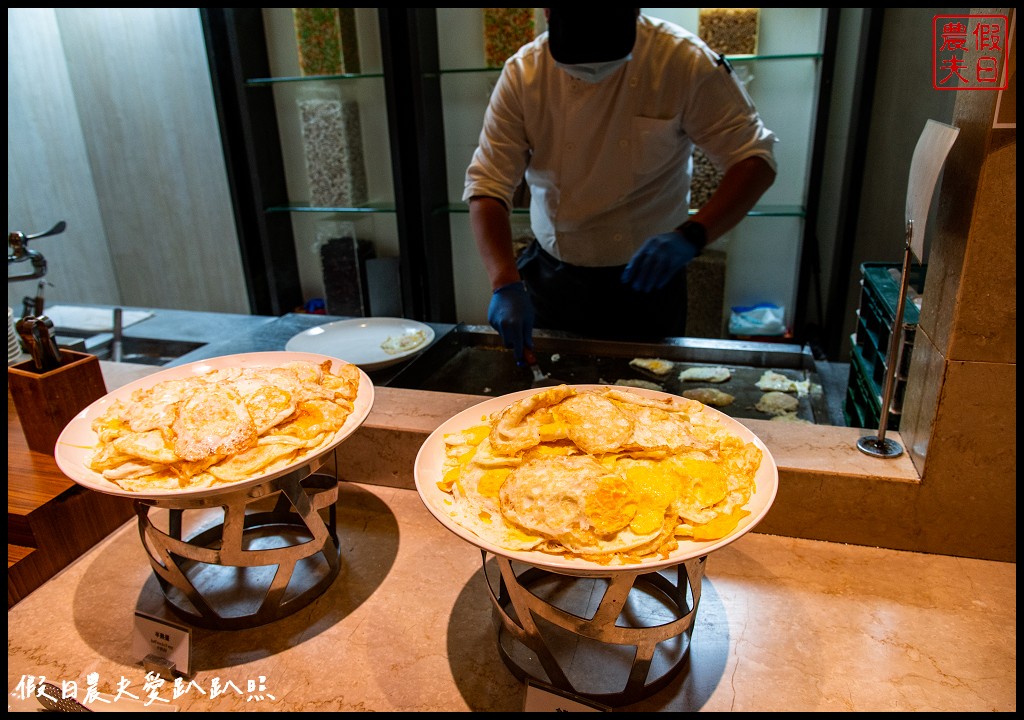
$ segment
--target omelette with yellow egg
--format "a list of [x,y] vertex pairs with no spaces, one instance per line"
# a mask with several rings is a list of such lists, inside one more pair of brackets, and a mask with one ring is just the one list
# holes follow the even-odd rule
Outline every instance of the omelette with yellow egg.
[[675,396],[651,397],[617,387],[584,389],[563,385],[526,396],[483,418],[479,424],[444,435],[445,458],[439,488],[446,495],[449,517],[487,542],[512,551],[534,550],[606,564],[639,562],[649,558],[667,558],[681,539],[714,540],[727,536],[749,512],[744,508],[755,490],[754,478],[762,459],[762,449],[730,432],[702,403]]
[[157,490],[189,490],[239,482],[274,472],[313,455],[331,442],[352,412],[361,381],[358,367],[344,363],[334,373],[330,359],[321,363],[297,361],[262,367],[223,367],[204,374],[165,380],[133,392],[130,398],[116,400],[90,424],[99,441],[85,461],[87,467],[124,490],[142,492]]

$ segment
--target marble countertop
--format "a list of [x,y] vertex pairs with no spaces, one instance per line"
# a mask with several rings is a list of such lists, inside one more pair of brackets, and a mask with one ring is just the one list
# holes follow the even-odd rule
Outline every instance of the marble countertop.
[[[343,560],[340,574],[324,594],[299,612],[262,627],[231,631],[194,630],[192,683],[176,697],[172,683],[149,684],[132,644],[133,613],[139,608],[150,612],[163,601],[133,520],[8,611],[8,710],[36,710],[36,700],[23,696],[27,678],[77,682],[82,700],[88,684],[110,700],[123,682],[128,695],[102,709],[212,711],[522,711],[526,690],[500,659],[480,551],[446,530],[427,510],[414,490],[343,482],[337,508]],[[750,533],[708,557],[690,653],[690,666],[660,692],[618,710],[647,711],[1016,711],[1015,564],[921,554]],[[592,672],[603,672],[610,666],[601,660]]]
[[[185,692],[150,683],[131,644],[135,610],[169,613],[132,520],[9,610],[9,710],[34,710],[37,702],[24,694],[26,683],[39,678],[94,686],[101,693],[117,693],[119,683],[140,699],[105,709],[361,711],[522,711],[526,690],[500,659],[480,552],[439,524],[420,501],[412,476],[413,458],[424,438],[444,420],[485,398],[378,386],[374,406],[363,427],[340,446],[336,464],[343,469],[338,514],[342,569],[326,592],[303,610],[261,628],[230,631],[195,630],[192,683]],[[653,696],[617,709],[641,711],[1016,711],[1016,564],[873,547],[889,540],[875,534],[854,545],[788,536],[776,529],[800,527],[830,540],[822,514],[812,508],[842,484],[840,500],[856,511],[879,480],[894,488],[913,488],[922,481],[908,457],[885,462],[865,456],[853,447],[862,430],[749,420],[746,424],[764,441],[787,479],[772,511],[756,529],[708,557],[688,669]],[[205,357],[273,348],[239,345],[239,341],[262,343],[325,321],[323,316],[296,316],[254,323],[241,335],[208,341]],[[108,390],[160,369],[155,367],[103,362]],[[581,648],[573,657],[596,673],[606,673],[606,663]]]
[[[122,682],[130,694],[103,709],[209,711],[516,711],[524,708],[525,688],[501,660],[480,551],[439,524],[415,491],[410,455],[439,422],[482,398],[381,387],[365,427],[342,444],[337,463],[343,470],[337,507],[342,569],[323,595],[294,614],[258,628],[227,631],[194,629],[193,676],[179,688],[150,682],[131,644],[135,611],[172,618],[132,520],[8,611],[8,709],[35,711],[36,700],[25,695],[26,684],[39,679],[78,683],[80,700],[89,684],[109,700]],[[1016,564],[771,535],[761,527],[708,556],[687,669],[654,695],[617,709],[639,711],[1009,711],[1016,710]],[[818,466],[833,473],[868,473],[871,459],[837,451],[828,458],[773,422],[751,424],[781,465]],[[111,389],[159,368],[103,362],[104,377]],[[611,673],[611,660],[581,646],[573,658],[594,673]]]

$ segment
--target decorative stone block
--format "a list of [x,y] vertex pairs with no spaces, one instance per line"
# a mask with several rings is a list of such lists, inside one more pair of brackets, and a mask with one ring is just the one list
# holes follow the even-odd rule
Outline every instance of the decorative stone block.
[[693,170],[690,193],[690,208],[699,209],[708,201],[717,188],[724,174],[718,170],[704,152],[699,148],[695,148],[693,155]]
[[358,36],[356,30],[354,8],[292,8],[300,68],[302,76],[346,74],[360,72],[358,49]]
[[534,8],[483,8],[484,42],[485,63],[486,67],[501,68],[507,58],[512,55],[523,45],[533,40],[535,36]]
[[326,313],[330,315],[361,317],[370,316],[370,297],[366,271],[366,262],[375,255],[374,245],[366,240],[360,240],[355,237],[354,226],[351,222],[325,222],[320,224],[317,234],[324,282]]
[[342,208],[362,205],[367,202],[367,180],[363,152],[359,110],[357,102],[328,94],[316,95],[310,94],[298,100],[305,158],[310,190],[310,202],[312,206]]
[[359,54],[358,35],[355,16],[355,8],[337,8],[339,15],[339,23],[341,35],[343,67],[341,72],[349,74],[357,74],[362,72]]
[[697,34],[716,52],[728,55],[757,54],[760,8],[700,8]]

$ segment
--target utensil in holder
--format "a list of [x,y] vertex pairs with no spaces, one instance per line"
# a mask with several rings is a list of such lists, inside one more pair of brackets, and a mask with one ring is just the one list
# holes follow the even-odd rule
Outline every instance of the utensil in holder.
[[58,437],[66,425],[82,410],[107,393],[99,361],[95,355],[61,349],[61,366],[46,372],[39,372],[31,359],[8,367],[8,385],[29,449],[53,456]]

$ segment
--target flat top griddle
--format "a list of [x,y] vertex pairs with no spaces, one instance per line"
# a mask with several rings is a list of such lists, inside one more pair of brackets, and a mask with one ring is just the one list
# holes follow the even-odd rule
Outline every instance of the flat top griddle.
[[[621,380],[642,380],[655,383],[665,392],[680,395],[689,388],[712,387],[734,396],[732,404],[715,408],[733,418],[773,419],[771,415],[758,411],[755,406],[764,393],[755,385],[765,371],[771,370],[795,381],[810,380],[810,393],[798,399],[797,418],[814,423],[828,424],[827,409],[811,356],[796,346],[714,340],[673,339],[665,344],[627,343],[583,339],[538,330],[533,337],[539,366],[554,379],[570,384],[615,384]],[[512,351],[503,347],[496,333],[486,326],[458,325],[407,365],[385,384],[390,386],[433,391],[498,396],[530,388],[533,377],[528,368],[517,367]],[[685,368],[720,365],[731,370],[732,378],[722,383],[679,381],[679,375]],[[663,377],[629,365],[633,358],[659,358],[673,362],[673,369]]]

